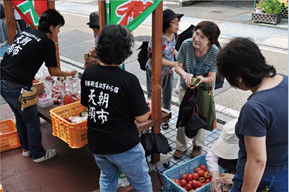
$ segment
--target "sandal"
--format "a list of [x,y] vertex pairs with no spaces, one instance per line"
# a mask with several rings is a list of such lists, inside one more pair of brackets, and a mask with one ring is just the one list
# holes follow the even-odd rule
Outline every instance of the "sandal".
[[169,128],[169,124],[168,123],[164,123],[161,125],[163,130],[168,130]]

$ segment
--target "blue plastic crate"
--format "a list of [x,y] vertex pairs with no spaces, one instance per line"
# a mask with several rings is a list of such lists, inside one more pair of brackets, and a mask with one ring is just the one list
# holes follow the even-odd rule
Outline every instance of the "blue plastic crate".
[[0,49],[0,57],[3,57],[6,51],[9,47],[9,45],[4,45],[6,46],[1,46]]
[[[208,168],[206,160],[206,155],[201,155],[191,160],[180,165],[167,170],[163,173],[165,181],[165,192],[182,192],[186,191],[184,190],[178,185],[174,182],[173,183],[172,179],[180,179],[182,174],[187,173],[185,174],[192,173],[193,173],[195,168],[200,166],[202,164],[206,165]],[[194,191],[197,192],[209,192],[211,183],[209,183],[205,185]],[[221,174],[222,173],[224,172],[223,168],[219,166],[219,170]]]

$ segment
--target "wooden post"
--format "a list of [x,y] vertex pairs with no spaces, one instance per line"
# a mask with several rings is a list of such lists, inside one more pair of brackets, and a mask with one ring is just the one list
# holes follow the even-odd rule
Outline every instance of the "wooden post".
[[[60,61],[59,52],[58,37],[56,37],[52,39],[54,41],[56,49],[56,55],[58,66],[57,68],[60,70],[61,70]],[[50,9],[55,9],[55,1],[53,0],[47,0],[47,8]]]
[[106,14],[105,1],[103,0],[98,0],[99,12],[99,22],[100,32],[101,30],[106,24]]
[[[162,72],[162,40],[163,12],[163,3],[161,0],[161,2],[153,12],[152,15],[152,69],[152,110],[153,108],[152,115],[152,119],[153,119],[155,123],[154,124],[153,131],[157,134],[161,133],[160,132],[161,116],[161,92],[162,84],[161,86]],[[160,159],[160,154],[154,154],[154,158],[157,163]]]
[[5,0],[3,1],[4,3],[4,7],[6,20],[7,28],[8,37],[9,45],[11,45],[16,34],[16,26],[15,19],[14,15],[13,6],[12,0],[10,1]]

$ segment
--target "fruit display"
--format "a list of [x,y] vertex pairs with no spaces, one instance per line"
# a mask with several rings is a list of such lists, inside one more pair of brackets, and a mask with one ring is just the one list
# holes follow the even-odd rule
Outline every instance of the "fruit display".
[[191,192],[196,190],[201,187],[211,182],[211,178],[212,178],[211,174],[208,170],[206,166],[207,165],[202,164],[198,167],[196,167],[192,173],[186,173],[182,174],[180,178],[176,178],[171,180],[174,182],[182,188],[183,190]]

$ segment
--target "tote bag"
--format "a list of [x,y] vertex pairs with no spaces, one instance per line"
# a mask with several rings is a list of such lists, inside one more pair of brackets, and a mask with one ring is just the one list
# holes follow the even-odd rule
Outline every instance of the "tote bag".
[[210,82],[208,87],[198,87],[197,104],[199,108],[201,114],[206,117],[208,125],[208,126],[204,128],[210,131],[211,131],[217,127],[216,115],[215,104],[213,95],[212,90],[212,82],[211,84]]

